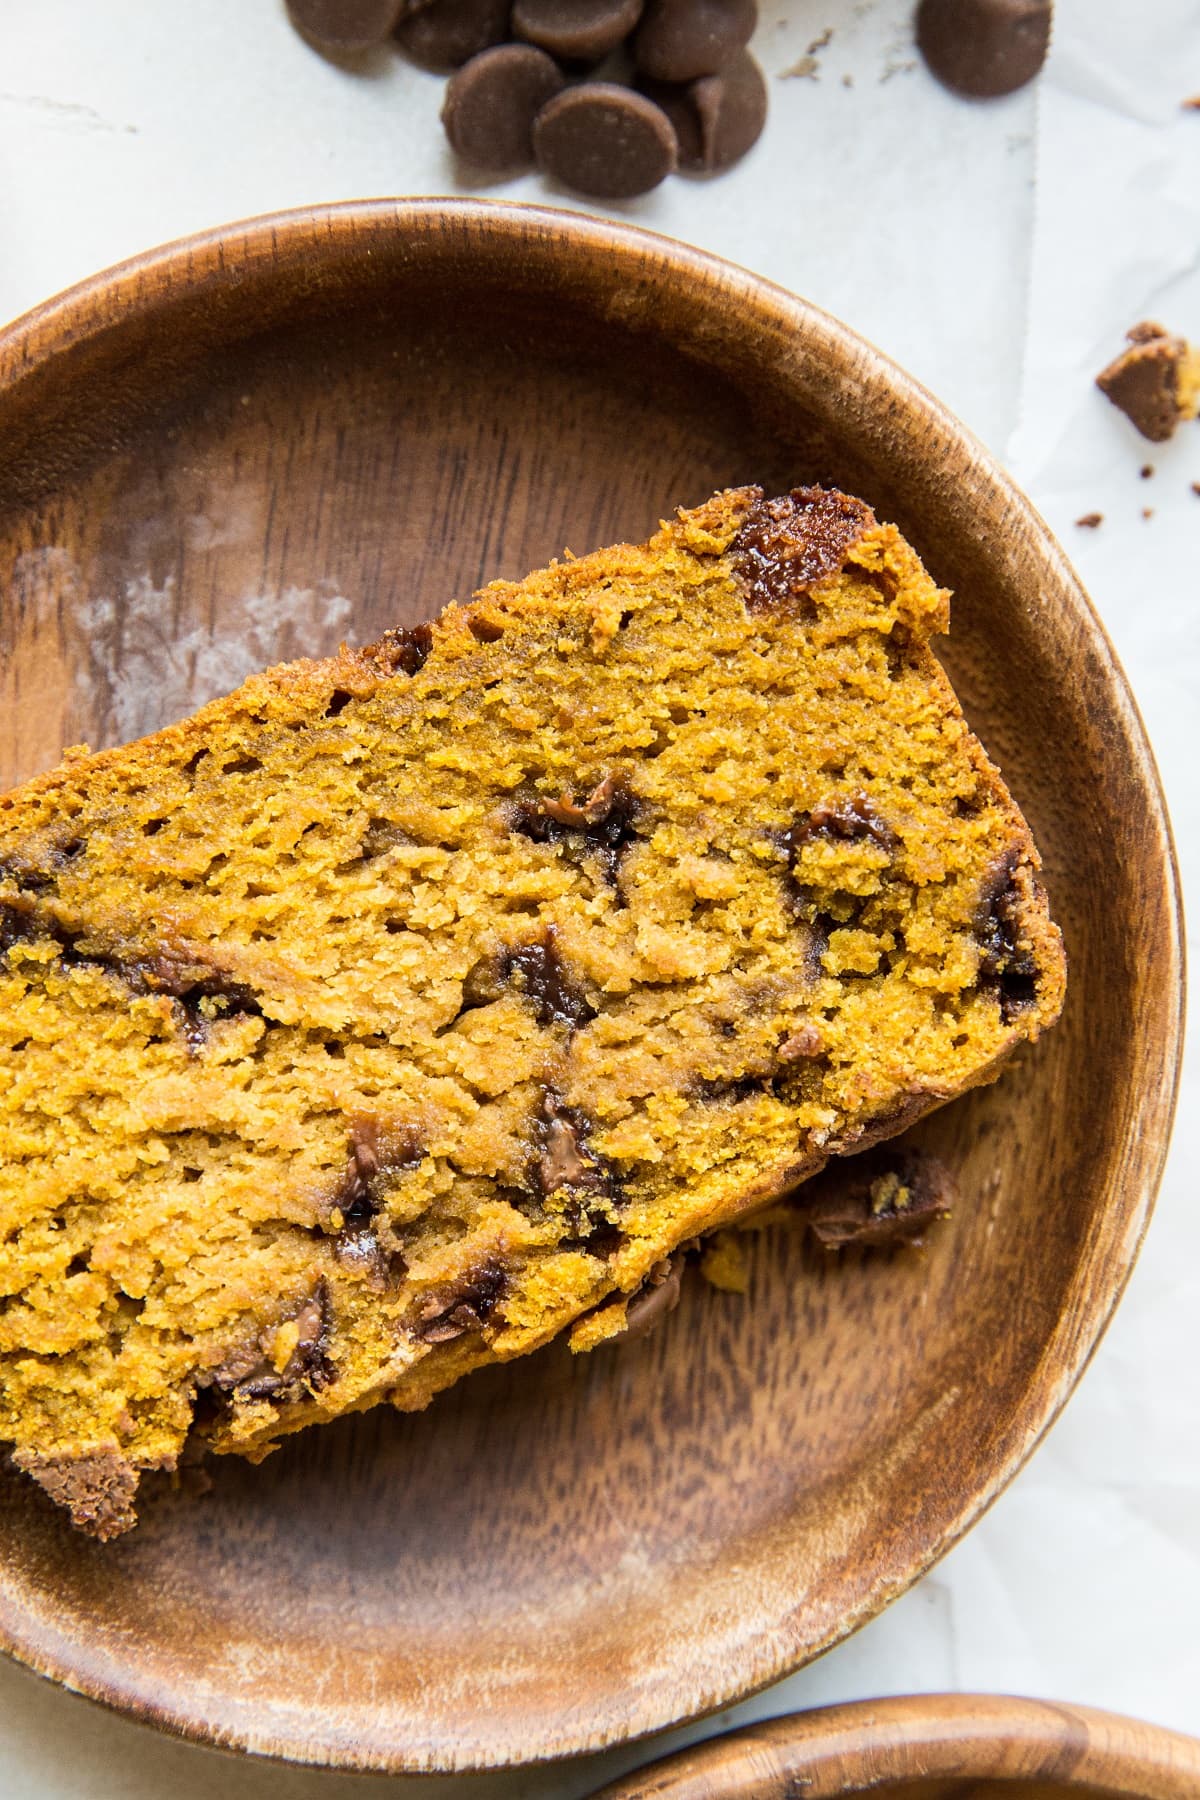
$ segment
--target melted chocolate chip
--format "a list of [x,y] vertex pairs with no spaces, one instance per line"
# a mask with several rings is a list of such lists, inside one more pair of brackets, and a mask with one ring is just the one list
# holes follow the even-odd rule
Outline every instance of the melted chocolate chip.
[[261,1346],[249,1347],[235,1354],[211,1376],[208,1385],[217,1393],[238,1402],[266,1399],[281,1405],[311,1397],[332,1381],[336,1372],[327,1352],[332,1316],[327,1284],[321,1279],[292,1316],[300,1334],[282,1371],[261,1350]]
[[347,1170],[331,1203],[331,1211],[336,1209],[346,1226],[355,1227],[372,1219],[378,1210],[379,1202],[372,1188],[380,1169],[377,1121],[362,1116],[351,1122]]
[[56,883],[56,875],[49,870],[38,868],[18,859],[0,860],[0,882],[10,883],[26,893],[39,894],[53,888]]
[[38,910],[34,904],[0,903],[0,954],[5,954],[17,943],[49,939],[54,943],[63,967],[96,968],[116,976],[136,995],[164,994],[176,1001],[188,1046],[197,1049],[205,1042],[213,1020],[204,1014],[199,1003],[206,998],[225,1002],[225,1013],[262,1017],[262,1006],[251,988],[202,962],[166,951],[146,957],[123,957],[111,952],[78,950],[86,931],[68,928],[45,908]]
[[0,955],[5,954],[18,943],[27,941],[34,935],[31,930],[29,915],[26,911],[7,902],[0,902]]
[[572,981],[558,952],[554,931],[548,928],[541,940],[504,948],[498,954],[475,965],[463,983],[463,1010],[494,1002],[508,989],[515,989],[532,1006],[539,1026],[564,1025],[574,1030],[597,1016],[580,987]]
[[337,1226],[333,1247],[335,1259],[345,1267],[367,1275],[378,1284],[403,1272],[405,1264],[389,1221],[379,1218],[383,1205],[381,1190],[398,1170],[420,1166],[424,1152],[415,1131],[394,1133],[381,1146],[377,1119],[364,1114],[351,1120],[346,1172],[334,1192],[319,1210],[325,1231]]
[[819,1243],[829,1249],[881,1247],[919,1243],[932,1221],[947,1216],[957,1198],[956,1185],[947,1168],[934,1156],[915,1149],[887,1147],[837,1161],[798,1190],[794,1201]]
[[579,1236],[562,1237],[559,1248],[564,1251],[580,1250],[602,1261],[608,1261],[626,1246],[628,1239],[627,1234],[611,1220],[601,1218],[598,1222],[588,1225]]
[[408,1269],[403,1257],[398,1251],[386,1247],[374,1222],[346,1226],[336,1237],[333,1254],[338,1264],[349,1273],[365,1279],[372,1288],[381,1289],[404,1276]]
[[757,22],[757,0],[649,0],[634,40],[634,57],[640,72],[659,81],[686,82],[719,72],[749,42]]
[[810,586],[841,569],[852,546],[877,522],[866,504],[835,489],[808,486],[776,498],[761,500],[754,505],[730,547],[731,560],[744,585],[746,606],[753,611],[783,609],[805,597]]
[[377,642],[361,650],[358,654],[386,674],[403,673],[412,677],[423,667],[432,649],[433,635],[430,625],[420,625],[412,628],[388,630]]
[[832,840],[857,841],[868,838],[889,852],[895,847],[896,839],[891,829],[880,817],[865,794],[858,793],[818,805],[785,834],[788,848],[793,858],[803,845],[819,837]]
[[489,1323],[509,1289],[509,1273],[498,1261],[490,1260],[454,1285],[427,1294],[418,1305],[415,1320],[411,1327],[412,1334],[420,1343],[433,1344],[451,1341],[470,1331],[480,1331]]
[[603,778],[584,800],[578,801],[565,794],[557,800],[540,797],[515,803],[510,813],[511,828],[539,843],[561,843],[596,857],[607,880],[615,884],[622,854],[636,838],[635,823],[642,808],[624,776],[610,773]]
[[1016,874],[1016,853],[1003,859],[984,891],[974,929],[980,947],[979,986],[997,991],[1002,1022],[1009,1023],[1021,1012],[1036,1003],[1039,971],[1036,959],[1030,950],[1021,946],[1021,916],[1023,895]]
[[567,1212],[577,1232],[611,1224],[611,1210],[623,1201],[623,1191],[613,1166],[590,1146],[591,1123],[585,1113],[564,1103],[552,1090],[546,1090],[535,1128],[535,1155],[531,1171],[534,1190],[544,1199],[568,1189],[575,1203]]
[[1000,97],[1022,88],[1038,74],[1047,56],[1052,18],[1052,0],[921,0],[916,17],[916,41],[929,69],[943,85],[964,96],[979,99]]

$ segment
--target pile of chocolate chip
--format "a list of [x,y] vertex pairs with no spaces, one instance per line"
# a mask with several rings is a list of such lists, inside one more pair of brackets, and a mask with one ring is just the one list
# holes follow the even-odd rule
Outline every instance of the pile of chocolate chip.
[[763,130],[768,93],[762,72],[747,47],[757,22],[757,0],[287,0],[290,19],[306,40],[328,55],[351,55],[391,41],[412,60],[429,69],[451,72],[441,116],[451,146],[466,164],[494,173],[515,173],[534,164],[551,179],[590,197],[621,200],[649,191],[676,169],[709,174],[727,168],[747,152]]

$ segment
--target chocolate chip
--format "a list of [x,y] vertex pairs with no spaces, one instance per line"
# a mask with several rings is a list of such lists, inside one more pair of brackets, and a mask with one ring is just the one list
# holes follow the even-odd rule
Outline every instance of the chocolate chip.
[[610,1222],[603,1206],[595,1216],[588,1210],[597,1200],[616,1204],[621,1198],[621,1186],[609,1162],[590,1147],[590,1121],[580,1109],[568,1106],[551,1090],[546,1090],[535,1126],[536,1152],[532,1175],[537,1192],[545,1199],[567,1188],[579,1199],[576,1224]]
[[291,24],[315,47],[337,53],[353,53],[369,49],[388,40],[406,8],[402,0],[285,0]]
[[387,673],[402,672],[411,677],[423,667],[432,647],[433,635],[430,625],[420,625],[412,628],[389,630],[374,644],[363,649],[359,654]]
[[1008,1024],[1022,1011],[1036,1003],[1038,968],[1036,957],[1021,944],[1023,893],[1018,877],[1016,858],[1014,854],[1004,857],[984,887],[974,928],[980,950],[978,985],[997,991],[1002,1021]]
[[859,841],[867,837],[881,847],[890,851],[895,847],[895,835],[879,815],[865,793],[855,793],[817,806],[801,819],[784,837],[792,856],[806,843],[818,838],[845,841]]
[[81,951],[78,946],[85,936],[84,930],[70,928],[32,897],[21,896],[0,903],[0,954],[6,954],[17,942],[52,941],[64,967],[89,967],[104,970],[121,980],[134,995],[164,994],[176,1001],[189,1047],[195,1050],[202,1046],[215,1019],[200,1008],[203,998],[220,1002],[217,1014],[262,1016],[262,1006],[251,988],[201,961],[164,951],[153,956],[129,957],[98,950]]
[[337,1229],[356,1227],[373,1219],[381,1207],[379,1187],[398,1171],[418,1167],[424,1154],[418,1134],[413,1130],[393,1131],[381,1145],[378,1121],[370,1115],[360,1114],[350,1120],[346,1171],[328,1199],[320,1208],[320,1216],[327,1221],[338,1215]]
[[334,1257],[340,1267],[366,1281],[369,1286],[379,1291],[404,1276],[407,1266],[399,1251],[383,1240],[393,1238],[390,1232],[381,1233],[373,1223],[345,1227],[334,1242]]
[[794,1200],[819,1243],[828,1249],[883,1247],[920,1243],[928,1225],[948,1215],[957,1198],[956,1184],[947,1167],[935,1156],[913,1149],[885,1148],[838,1161],[798,1190]]
[[496,1260],[490,1260],[455,1283],[426,1294],[418,1306],[411,1330],[416,1340],[429,1344],[448,1342],[469,1332],[482,1330],[490,1321],[509,1289],[509,1274]]
[[686,82],[719,72],[749,42],[758,21],[756,0],[649,0],[632,45],[638,70],[653,79],[671,82]]
[[538,165],[546,174],[581,193],[597,198],[616,199],[630,198],[655,188],[676,166],[677,150],[674,129],[663,111],[643,96],[612,83],[590,82],[561,92],[545,106],[534,122],[534,146]]
[[1134,326],[1126,333],[1130,347],[1098,374],[1096,384],[1111,402],[1121,410],[1145,439],[1156,442],[1169,440],[1183,416],[1179,404],[1179,372],[1189,349],[1186,341],[1167,332],[1164,327],[1148,321]]
[[430,0],[430,4],[400,22],[394,33],[395,41],[410,58],[423,66],[436,70],[456,69],[482,51],[505,41],[508,31],[511,0]]
[[739,160],[755,144],[765,124],[768,107],[767,86],[759,65],[746,50],[718,73],[683,85],[645,81],[641,90],[664,109],[677,133],[680,169],[699,172],[719,172]]
[[633,825],[640,812],[640,803],[623,775],[609,773],[581,800],[564,793],[556,800],[541,796],[516,802],[509,815],[513,829],[537,842],[575,844],[583,853],[597,855],[606,878],[615,883],[622,853],[637,836]]
[[625,1331],[612,1341],[644,1338],[656,1329],[677,1306],[681,1296],[682,1280],[686,1259],[681,1252],[661,1261],[651,1270],[642,1286],[631,1298],[627,1306]]
[[533,159],[533,121],[545,103],[564,87],[564,78],[551,57],[530,45],[509,44],[483,51],[456,72],[447,85],[441,117],[448,140],[457,155],[481,168],[503,170],[530,165]]
[[642,14],[644,0],[515,0],[512,17],[512,28],[516,36],[534,44],[567,62],[584,64],[597,62],[614,50],[634,29]]
[[1026,85],[1039,73],[1048,52],[1052,17],[1052,0],[921,0],[916,17],[916,41],[929,69],[944,86],[970,98],[991,98],[1006,95]]
[[745,604],[752,610],[779,609],[804,596],[809,586],[841,569],[852,546],[876,523],[873,513],[863,502],[834,489],[814,486],[795,489],[789,494],[754,504],[730,547],[731,558],[745,589]]
[[549,1097],[543,1121],[542,1147],[538,1168],[539,1183],[547,1195],[562,1187],[583,1185],[595,1175],[595,1164],[584,1152],[585,1138],[582,1126],[570,1111]]
[[241,1348],[208,1377],[207,1385],[236,1402],[267,1399],[278,1405],[312,1396],[333,1379],[336,1372],[327,1352],[332,1314],[327,1285],[322,1278],[299,1305],[292,1318],[298,1329],[297,1341],[281,1371],[263,1352],[263,1342]]
[[463,982],[463,1011],[494,1002],[511,987],[532,1005],[538,1024],[545,1027],[563,1024],[573,1029],[589,1022],[597,1014],[578,985],[571,980],[558,951],[554,930],[549,928],[541,939],[505,948],[475,965]]

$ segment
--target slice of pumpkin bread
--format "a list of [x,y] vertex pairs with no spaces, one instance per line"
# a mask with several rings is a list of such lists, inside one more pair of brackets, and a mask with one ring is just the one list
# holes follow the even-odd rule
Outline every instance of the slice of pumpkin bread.
[[0,803],[0,1438],[78,1525],[104,1538],[130,1527],[140,1473],[173,1466],[192,1428],[215,1450],[261,1458],[286,1432],[388,1399],[411,1410],[479,1364],[529,1353],[569,1325],[580,1349],[622,1329],[628,1302],[681,1242],[726,1223],[996,1073],[1005,1055],[1055,1019],[1065,970],[1028,829],[965,720],[927,640],[947,626],[947,601],[895,530],[837,491],[803,489],[771,501],[752,488],[722,493],[637,547],[619,546],[487,589],[427,627],[265,673],[181,724],[112,753],[77,753]]

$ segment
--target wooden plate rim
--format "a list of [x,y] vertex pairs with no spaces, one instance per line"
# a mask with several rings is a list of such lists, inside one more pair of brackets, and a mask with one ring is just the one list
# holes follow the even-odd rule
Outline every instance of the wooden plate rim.
[[1097,1786],[1133,1800],[1191,1800],[1200,1789],[1200,1740],[1102,1709],[1007,1696],[948,1694],[904,1696],[843,1704],[782,1717],[704,1742],[606,1785],[592,1800],[799,1800],[833,1800],[875,1789],[884,1783],[938,1778],[959,1781],[1024,1778],[1050,1781],[1068,1793]]
[[1150,888],[1164,929],[1157,947],[1164,1003],[1160,1065],[1147,1074],[1141,1109],[1144,1129],[1119,1200],[1105,1217],[1103,1255],[1090,1266],[1105,1277],[1081,1318],[1060,1317],[1027,1390],[1021,1416],[997,1442],[992,1478],[966,1497],[954,1521],[898,1576],[881,1575],[864,1602],[819,1637],[794,1650],[775,1632],[750,1644],[726,1685],[692,1706],[613,1729],[571,1729],[560,1741],[529,1746],[521,1755],[412,1751],[403,1744],[351,1761],[307,1737],[285,1738],[264,1727],[234,1731],[142,1692],[136,1684],[83,1678],[35,1621],[0,1599],[0,1651],[39,1674],[105,1706],[195,1742],[285,1761],[396,1773],[475,1770],[520,1766],[599,1751],[629,1738],[694,1721],[760,1691],[852,1634],[928,1571],[976,1522],[1015,1476],[1058,1415],[1095,1351],[1129,1280],[1146,1230],[1165,1162],[1179,1086],[1184,1002],[1184,951],[1179,873],[1161,780],[1138,708],[1113,645],[1071,565],[1041,516],[977,438],[922,386],[864,338],[823,310],[737,265],[657,233],[572,211],[507,202],[431,197],[339,202],[269,214],[182,238],[119,263],[53,297],[0,330],[0,395],[70,348],[122,333],[135,316],[232,283],[246,267],[312,268],[329,245],[370,255],[370,242],[404,237],[431,242],[447,230],[476,252],[521,246],[530,256],[567,241],[573,256],[616,286],[621,268],[644,281],[649,274],[747,310],[764,329],[797,334],[854,367],[854,380],[878,396],[900,436],[913,436],[915,419],[957,451],[977,503],[1021,521],[1023,542],[1043,568],[1043,589],[1076,620],[1109,674],[1115,736],[1138,772],[1145,797],[1145,830],[1158,841]]

